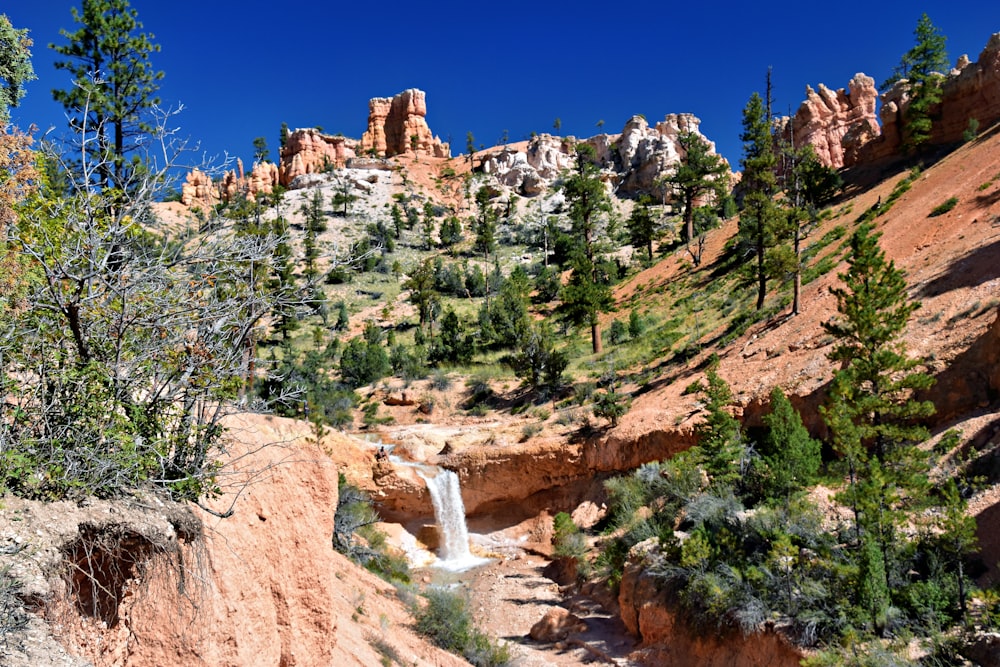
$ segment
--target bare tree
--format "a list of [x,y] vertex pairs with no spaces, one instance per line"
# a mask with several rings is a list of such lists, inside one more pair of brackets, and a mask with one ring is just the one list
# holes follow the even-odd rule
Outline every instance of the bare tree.
[[[242,392],[253,367],[255,330],[265,325],[278,300],[294,301],[298,296],[272,288],[267,282],[281,239],[277,234],[237,234],[231,221],[219,220],[202,227],[159,221],[152,205],[188,147],[168,127],[176,111],[154,109],[158,123],[142,159],[148,168],[128,172],[128,186],[109,193],[92,176],[109,168],[88,146],[102,135],[99,127],[85,128],[75,148],[77,169],[68,171],[72,187],[67,195],[42,189],[25,202],[20,220],[9,231],[10,242],[21,251],[29,281],[23,306],[7,315],[0,337],[0,380],[7,402],[0,426],[0,484],[25,495],[48,497],[83,495],[115,496],[148,484],[168,490],[175,498],[195,499],[215,493],[219,456],[229,437],[222,418],[233,412],[254,407]],[[66,154],[50,149],[49,160],[63,160]]]

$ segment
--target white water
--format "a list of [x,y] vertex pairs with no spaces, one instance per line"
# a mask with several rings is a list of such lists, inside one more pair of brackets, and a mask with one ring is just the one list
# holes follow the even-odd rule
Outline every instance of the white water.
[[475,557],[470,553],[464,506],[461,496],[459,478],[454,472],[439,468],[433,473],[418,469],[418,473],[426,482],[432,501],[441,539],[437,566],[451,570],[463,570],[483,564],[489,560]]

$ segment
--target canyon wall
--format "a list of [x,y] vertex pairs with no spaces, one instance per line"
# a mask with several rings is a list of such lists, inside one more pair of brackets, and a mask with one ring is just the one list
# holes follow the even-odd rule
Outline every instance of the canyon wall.
[[[852,78],[847,88],[833,91],[820,83],[818,91],[807,86],[806,97],[793,117],[780,119],[778,130],[785,137],[791,134],[796,146],[811,144],[823,163],[835,168],[879,165],[900,157],[903,152],[903,131],[909,99],[907,82],[903,79],[879,97],[873,78],[859,73]],[[975,119],[981,131],[1000,120],[1000,32],[991,36],[975,63],[963,55],[942,82],[941,102],[930,110],[933,123],[929,144],[946,145],[962,141],[971,119]],[[876,100],[882,105],[876,115]]]
[[631,659],[649,666],[666,665],[678,667],[798,667],[804,655],[785,638],[769,626],[747,637],[734,630],[726,634],[699,632],[682,618],[678,603],[649,570],[651,554],[656,550],[644,548],[647,543],[639,543],[630,553],[621,580],[618,600],[621,618],[628,631],[641,639],[641,648],[630,655]]
[[[196,506],[167,505],[151,497],[140,502],[42,503],[7,498],[0,510],[0,533],[30,545],[14,565],[59,642],[31,635],[27,652],[5,665],[82,665],[73,655],[99,667],[172,665],[230,667],[253,665],[377,665],[384,658],[380,646],[390,646],[406,664],[457,667],[468,663],[429,644],[411,630],[412,619],[392,586],[346,559],[332,548],[333,521],[338,499],[338,471],[368,469],[371,457],[347,437],[332,433],[317,447],[309,423],[249,414],[228,423],[238,438],[220,475],[221,496],[206,503],[215,515]],[[0,550],[0,564],[13,557]],[[326,452],[337,451],[336,465]]]

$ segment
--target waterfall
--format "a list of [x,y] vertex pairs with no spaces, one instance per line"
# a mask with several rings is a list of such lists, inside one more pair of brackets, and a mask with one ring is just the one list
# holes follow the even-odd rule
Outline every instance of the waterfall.
[[473,557],[469,549],[469,540],[465,517],[465,510],[461,495],[458,475],[451,471],[439,468],[435,474],[417,471],[424,480],[430,493],[441,540],[439,551],[440,566],[450,569],[464,569],[480,564],[486,560]]

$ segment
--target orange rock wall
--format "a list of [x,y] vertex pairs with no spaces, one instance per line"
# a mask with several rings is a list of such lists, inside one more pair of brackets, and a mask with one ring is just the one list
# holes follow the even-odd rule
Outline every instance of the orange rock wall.
[[676,667],[797,667],[804,656],[786,640],[770,629],[745,637],[738,633],[724,636],[696,632],[680,615],[677,605],[648,572],[644,563],[629,560],[624,571],[620,586],[619,601],[621,617],[628,631],[642,639],[642,648],[629,656],[643,664],[652,666],[667,665]]

